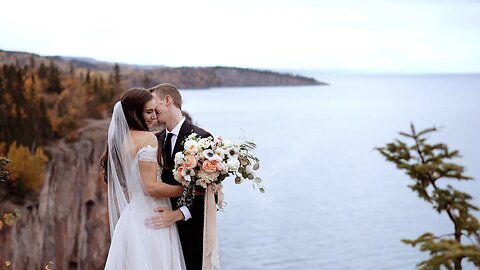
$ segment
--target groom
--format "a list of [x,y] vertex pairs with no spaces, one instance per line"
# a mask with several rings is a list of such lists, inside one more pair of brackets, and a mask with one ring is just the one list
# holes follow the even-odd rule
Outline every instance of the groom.
[[[174,167],[174,160],[175,154],[183,150],[183,143],[188,136],[193,133],[197,133],[201,137],[207,137],[212,135],[208,132],[194,125],[182,115],[182,97],[178,89],[172,85],[167,83],[163,83],[148,89],[153,94],[157,104],[157,119],[158,123],[166,127],[163,131],[157,133],[159,154],[163,155],[163,169],[161,178],[164,183],[175,185],[181,185],[174,178],[172,171]],[[169,226],[176,222],[186,264],[187,270],[200,270],[202,265],[204,214],[204,200],[203,191],[201,190],[196,192],[193,204],[190,208],[183,206],[179,208],[177,206],[178,197],[174,198],[170,198],[173,211],[163,210],[160,215],[164,226]]]

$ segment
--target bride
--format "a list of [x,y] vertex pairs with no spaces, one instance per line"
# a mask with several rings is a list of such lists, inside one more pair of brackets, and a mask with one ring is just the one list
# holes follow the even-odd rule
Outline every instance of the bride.
[[111,239],[111,244],[106,262],[105,269],[125,270],[130,269],[146,270],[161,269],[169,270],[186,269],[176,225],[158,229],[148,228],[145,224],[145,220],[155,214],[155,209],[159,207],[171,210],[170,201],[166,198],[180,196],[183,190],[181,186],[172,186],[161,182],[156,178],[159,173],[159,167],[157,161],[158,140],[149,130],[156,119],[155,109],[156,105],[153,95],[144,89],[132,88],[123,94],[120,101],[115,104],[111,121],[108,131],[108,138],[107,149],[101,161],[105,179],[108,183],[108,203]]

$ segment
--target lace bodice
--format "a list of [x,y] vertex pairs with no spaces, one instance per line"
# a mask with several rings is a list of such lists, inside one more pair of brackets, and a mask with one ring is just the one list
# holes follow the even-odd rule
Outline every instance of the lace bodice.
[[[139,165],[139,161],[145,162],[153,162],[157,163],[157,147],[153,147],[150,145],[142,147],[138,150],[133,163],[133,168],[134,172],[133,175],[138,175],[140,178]],[[133,189],[137,191],[135,192],[132,191],[132,197],[140,196],[138,198],[148,198],[148,200],[152,199],[157,207],[159,206],[166,207],[170,204],[168,199],[156,199],[148,196],[146,197],[139,184]],[[162,183],[161,176],[161,171],[160,167],[157,171],[157,181]],[[140,183],[141,179],[138,179],[138,183]]]
[[[138,161],[157,162],[157,147],[153,147],[150,145],[146,145],[148,146],[143,147],[138,150],[136,158]],[[161,182],[161,169],[160,169],[158,170],[157,171],[157,181]]]
[[[152,147],[150,144],[139,149],[136,156],[137,161],[157,162],[157,147]],[[160,167],[157,173],[157,181],[161,182],[161,170]]]
[[140,161],[146,161],[153,162],[157,162],[157,147],[153,147],[150,145],[146,145],[148,146],[143,147],[138,150],[136,158]]

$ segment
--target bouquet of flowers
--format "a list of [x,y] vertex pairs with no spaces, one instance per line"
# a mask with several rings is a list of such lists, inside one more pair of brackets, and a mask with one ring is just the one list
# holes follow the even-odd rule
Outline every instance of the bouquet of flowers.
[[235,183],[239,184],[245,180],[251,180],[254,188],[257,187],[261,193],[265,193],[265,188],[261,184],[261,179],[255,175],[254,171],[259,169],[259,160],[249,152],[257,147],[254,142],[248,141],[244,141],[240,143],[235,143],[221,137],[215,137],[201,138],[195,132],[188,137],[184,143],[184,150],[175,154],[175,167],[173,171],[175,179],[184,186],[184,191],[182,197],[178,200],[178,205],[182,205],[191,206],[195,195],[195,187],[199,186],[205,189],[211,186],[215,192],[221,189],[222,182],[229,176],[235,176]]

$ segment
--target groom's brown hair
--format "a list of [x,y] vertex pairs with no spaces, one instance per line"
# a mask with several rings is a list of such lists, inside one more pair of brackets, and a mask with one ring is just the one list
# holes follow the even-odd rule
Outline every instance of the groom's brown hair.
[[149,93],[154,93],[161,99],[168,95],[172,98],[173,103],[177,108],[181,110],[182,108],[182,97],[179,91],[176,87],[171,84],[167,83],[162,83],[148,89]]

